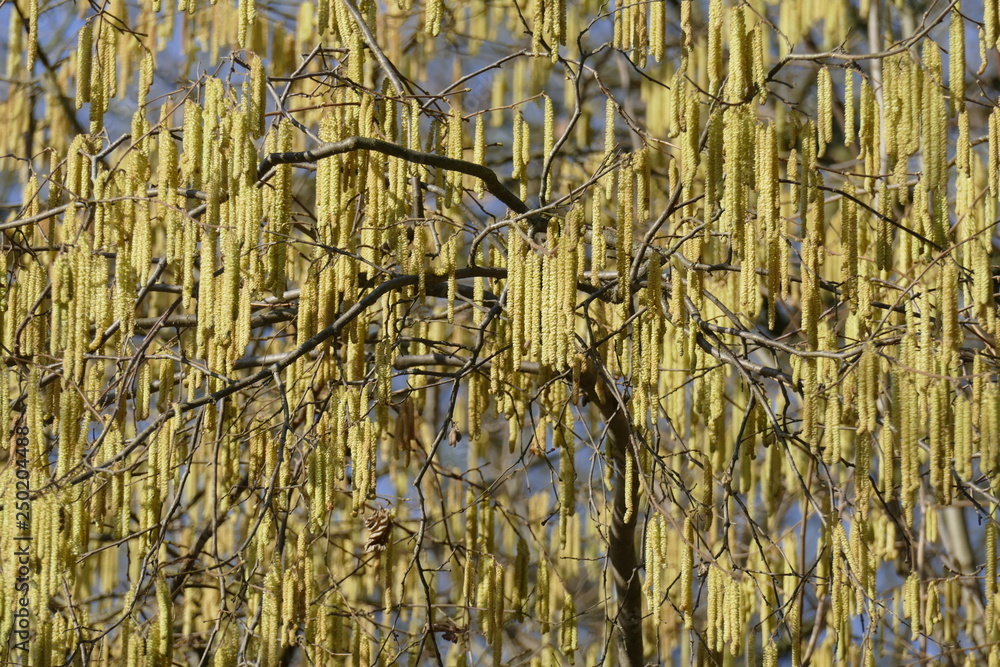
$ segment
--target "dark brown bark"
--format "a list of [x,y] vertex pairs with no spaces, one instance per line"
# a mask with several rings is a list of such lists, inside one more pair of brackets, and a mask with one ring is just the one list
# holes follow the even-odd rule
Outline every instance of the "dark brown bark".
[[[616,664],[626,667],[641,667],[643,663],[642,612],[641,582],[639,577],[635,533],[638,512],[636,494],[638,483],[637,466],[631,466],[631,484],[626,475],[626,457],[631,455],[631,424],[626,407],[614,387],[609,386],[601,374],[591,371],[581,376],[581,386],[590,401],[599,408],[608,426],[614,469],[614,507],[610,532],[609,559],[618,599],[618,609],[614,617],[615,633],[619,649]],[[629,505],[634,509],[626,521]],[[630,490],[632,498],[627,497]]]

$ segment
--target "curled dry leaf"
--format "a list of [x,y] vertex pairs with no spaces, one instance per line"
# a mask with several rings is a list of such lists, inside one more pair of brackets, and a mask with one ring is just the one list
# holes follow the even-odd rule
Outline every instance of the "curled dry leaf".
[[468,626],[458,626],[448,620],[447,622],[434,623],[432,631],[442,633],[442,638],[451,643],[457,644],[461,635],[464,635],[468,630]]
[[378,509],[371,515],[364,520],[365,525],[369,532],[364,551],[365,553],[380,552],[385,551],[390,540],[393,523],[390,511],[385,509]]

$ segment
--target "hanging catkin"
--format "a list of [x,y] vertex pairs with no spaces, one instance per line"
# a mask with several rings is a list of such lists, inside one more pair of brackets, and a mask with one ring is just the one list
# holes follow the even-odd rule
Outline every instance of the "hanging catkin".
[[860,123],[859,142],[864,162],[864,172],[867,176],[864,187],[869,192],[873,191],[876,181],[875,177],[880,173],[880,112],[875,92],[865,79],[862,84],[860,111]]
[[744,6],[740,5],[735,7],[729,14],[729,73],[726,85],[730,102],[736,103],[742,100],[746,94],[752,78],[752,73],[749,69],[750,61],[750,45],[747,41],[746,29],[744,17]]
[[761,23],[758,23],[753,26],[751,37],[751,53],[752,63],[751,67],[754,85],[756,90],[758,104],[762,105],[766,103],[768,91],[767,88],[767,71],[765,55],[765,44],[764,29]]
[[984,0],[983,5],[984,39],[986,49],[996,48],[995,47],[1000,30],[1000,11],[997,0]]
[[954,5],[950,15],[950,25],[948,50],[949,56],[949,87],[951,94],[951,108],[956,115],[965,108],[965,70],[966,66],[965,41],[965,25],[962,13],[962,5],[960,1]]
[[827,145],[833,140],[833,97],[832,80],[828,67],[823,67],[819,72],[817,82],[819,141],[819,149],[818,154],[821,158],[825,152]]
[[634,177],[632,167],[634,156],[629,156],[618,171],[617,180],[618,184],[617,199],[618,209],[616,254],[617,260],[618,282],[618,298],[625,300],[629,294],[628,275],[632,251],[633,231],[635,220],[634,197]]
[[76,108],[80,109],[86,103],[90,101],[92,69],[93,65],[92,53],[93,47],[93,21],[87,21],[80,29],[76,54]]
[[709,4],[708,27],[708,52],[707,61],[709,92],[713,95],[718,93],[719,84],[722,80],[723,64],[722,42],[723,12],[722,0],[710,0]]
[[854,142],[856,133],[855,126],[855,104],[854,81],[854,74],[851,68],[845,68],[844,107],[844,142],[847,147],[852,146]]

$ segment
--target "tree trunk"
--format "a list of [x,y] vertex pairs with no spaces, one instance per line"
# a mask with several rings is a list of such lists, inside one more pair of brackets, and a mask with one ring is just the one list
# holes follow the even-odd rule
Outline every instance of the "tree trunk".
[[[581,376],[581,386],[590,401],[598,406],[607,424],[613,458],[614,475],[614,506],[610,532],[609,559],[618,598],[618,610],[614,618],[615,632],[619,650],[617,664],[623,667],[642,667],[643,661],[642,618],[642,601],[635,540],[635,533],[638,511],[636,504],[636,490],[638,486],[637,465],[631,467],[631,482],[626,477],[626,457],[631,455],[631,424],[625,407],[614,392],[615,388],[607,386],[600,374],[590,371]],[[634,509],[626,522],[629,505]],[[627,495],[629,488],[632,495],[631,500]]]

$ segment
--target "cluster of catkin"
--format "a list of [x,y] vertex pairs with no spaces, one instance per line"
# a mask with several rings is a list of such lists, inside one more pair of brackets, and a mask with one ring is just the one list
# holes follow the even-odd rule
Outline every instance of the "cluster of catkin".
[[[999,662],[995,480],[1000,466],[1000,403],[995,356],[999,323],[991,258],[1000,184],[1000,111],[984,109],[968,79],[966,36],[975,32],[984,69],[1000,39],[997,2],[986,0],[980,27],[956,4],[941,16],[949,63],[932,39],[857,60],[836,49],[879,2],[602,3],[536,0],[516,9],[485,2],[361,3],[301,3],[295,28],[270,27],[256,2],[129,6],[118,0],[80,25],[75,53],[56,77],[89,125],[60,110],[60,95],[44,91],[44,117],[33,118],[28,94],[4,100],[0,153],[47,146],[23,179],[21,218],[38,222],[5,231],[0,341],[14,371],[0,385],[0,425],[20,415],[30,431],[33,561],[34,664],[62,664],[82,637],[106,664],[164,665],[191,659],[213,641],[213,665],[253,658],[271,666],[295,649],[317,664],[389,664],[389,642],[400,660],[427,660],[424,632],[455,634],[449,660],[510,661],[515,624],[539,636],[534,664],[597,663],[615,600],[586,598],[586,586],[600,578],[615,475],[625,478],[625,519],[639,524],[645,635],[661,656],[691,656],[694,645],[775,665],[786,650],[793,662],[876,661],[878,643],[931,641],[965,651],[977,635],[993,663]],[[522,54],[492,76],[491,110],[469,108],[473,95],[410,96],[383,79],[367,39],[375,39],[407,78],[424,81],[426,68],[390,30],[420,11],[414,39],[428,54],[447,32],[480,43],[500,27],[530,31]],[[262,163],[261,156],[316,148],[303,127],[325,145],[358,136],[495,170],[524,202],[554,202],[543,218],[498,216],[484,233],[472,203],[495,208],[483,179],[376,151],[349,151],[303,165]],[[913,571],[897,583],[879,574],[906,561],[899,543],[941,546],[945,509],[971,496],[985,525],[981,562]],[[606,95],[578,99],[575,36],[604,11],[608,43],[649,77],[599,86]],[[152,99],[161,54],[181,14],[184,54],[239,46],[231,75],[204,76],[185,94]],[[307,110],[273,107],[317,33],[344,56],[335,78],[315,61],[301,71],[325,82]],[[606,426],[583,404],[581,385],[597,377],[628,413],[629,449],[602,452]],[[11,23],[6,79],[38,71],[38,2],[21,2],[28,32]],[[0,627],[10,627],[15,566],[8,547],[18,528],[6,510],[2,519]],[[322,346],[252,386],[227,394],[234,383],[337,326]],[[111,146],[112,110],[135,91],[128,136]],[[808,39],[832,51],[813,60],[784,59]],[[670,213],[645,245],[638,241],[672,199]],[[392,520],[361,522],[383,504],[393,504]],[[782,95],[790,81],[809,93],[793,105]],[[576,128],[559,122],[580,106]],[[873,632],[859,642],[859,616]]]

